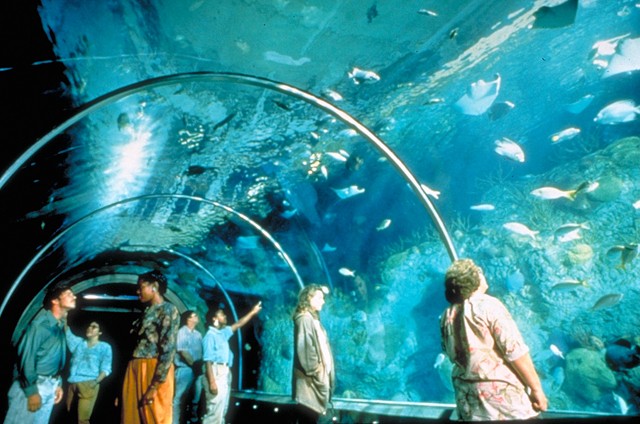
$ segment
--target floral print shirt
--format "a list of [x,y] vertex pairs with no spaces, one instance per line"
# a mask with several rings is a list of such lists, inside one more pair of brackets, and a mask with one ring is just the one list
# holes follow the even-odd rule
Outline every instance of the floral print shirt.
[[468,420],[525,419],[537,415],[532,406],[523,384],[509,364],[526,354],[529,350],[508,310],[499,300],[486,294],[476,293],[461,304],[454,304],[447,308],[441,318],[442,348],[453,363],[452,379],[456,394],[457,409],[461,419]]
[[176,349],[177,334],[179,325],[179,314],[177,308],[172,304],[166,301],[160,304],[148,306],[143,313],[142,317],[135,321],[131,330],[133,334],[137,334],[138,338],[136,346],[133,353],[133,358],[157,358],[158,360],[155,371],[153,381],[158,382],[164,382],[175,355]]

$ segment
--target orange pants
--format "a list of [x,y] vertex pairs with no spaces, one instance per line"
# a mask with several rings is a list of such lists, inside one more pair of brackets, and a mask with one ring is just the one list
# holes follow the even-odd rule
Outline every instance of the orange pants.
[[166,379],[158,388],[152,404],[140,404],[142,399],[152,381],[158,360],[154,358],[149,359],[145,358],[141,359],[136,359],[129,360],[124,379],[122,393],[122,405],[121,424],[171,424],[173,414],[174,376],[173,364],[169,370]]

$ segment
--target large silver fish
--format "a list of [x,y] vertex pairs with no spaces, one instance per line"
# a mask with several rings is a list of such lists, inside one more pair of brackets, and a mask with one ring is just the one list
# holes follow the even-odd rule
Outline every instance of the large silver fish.
[[594,119],[594,121],[600,124],[611,125],[622,123],[630,122],[636,119],[636,118],[640,113],[640,106],[637,106],[633,100],[622,100],[611,103],[600,110]]
[[623,294],[619,293],[612,293],[603,296],[599,299],[596,302],[591,308],[592,311],[609,307],[613,306],[619,303],[623,297]]
[[525,225],[517,222],[509,222],[502,225],[504,226],[502,227],[516,234],[529,237],[535,239],[537,234],[540,232],[532,230]]

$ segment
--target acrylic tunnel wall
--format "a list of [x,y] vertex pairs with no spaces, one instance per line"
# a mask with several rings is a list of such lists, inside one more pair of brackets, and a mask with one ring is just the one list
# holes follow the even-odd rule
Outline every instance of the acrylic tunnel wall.
[[[238,361],[234,387],[289,396],[291,370],[291,314],[300,285],[319,281],[332,289],[322,316],[334,348],[338,373],[336,398],[451,405],[450,363],[442,362],[438,318],[444,307],[443,274],[453,257],[471,257],[483,267],[492,293],[508,307],[525,338],[553,410],[569,415],[639,413],[640,367],[608,365],[603,354],[620,346],[632,349],[640,343],[637,278],[640,231],[640,147],[638,34],[640,10],[634,2],[528,0],[433,2],[434,9],[361,0],[217,2],[67,2],[39,1],[38,18],[55,53],[50,58],[0,68],[0,83],[20,75],[10,111],[1,115],[6,144],[16,151],[0,179],[2,279],[1,344],[8,349],[38,310],[45,285],[70,281],[81,295],[70,322],[78,326],[98,315],[106,325],[106,334],[126,360],[131,320],[140,309],[133,283],[138,272],[158,267],[170,277],[169,299],[181,309],[225,306],[235,320],[260,299],[265,309],[233,343]],[[27,103],[13,116],[26,90],[56,69],[62,74],[45,91],[51,96],[68,97],[68,104],[42,112],[40,103]],[[11,380],[11,367],[1,367],[0,384]],[[559,4],[574,6],[569,20],[556,8]]]
[[[2,200],[14,215],[3,222],[15,235],[40,233],[28,244],[32,255],[11,284],[1,306],[3,322],[13,321],[11,341],[15,344],[29,321],[41,310],[42,288],[64,281],[74,286],[80,304],[69,320],[84,323],[100,312],[117,317],[104,322],[105,332],[115,344],[130,337],[122,322],[141,309],[135,298],[135,274],[158,268],[170,278],[168,298],[182,310],[196,309],[203,318],[209,308],[224,306],[235,319],[260,298],[264,308],[247,342],[240,333],[235,348],[239,356],[237,387],[284,394],[290,391],[292,348],[291,316],[300,288],[309,283],[325,284],[332,290],[324,318],[330,332],[337,334],[333,342],[341,377],[336,396],[370,399],[447,400],[447,388],[425,383],[437,379],[437,369],[422,366],[423,356],[435,358],[439,351],[436,318],[445,303],[441,295],[442,272],[456,254],[452,242],[425,189],[387,145],[366,127],[327,101],[287,85],[260,78],[234,74],[198,73],[171,76],[137,83],[95,100],[37,142],[2,175]],[[36,187],[18,203],[17,194],[26,186]],[[415,267],[421,267],[420,275],[408,276]],[[244,357],[250,357],[250,366],[243,366]]]

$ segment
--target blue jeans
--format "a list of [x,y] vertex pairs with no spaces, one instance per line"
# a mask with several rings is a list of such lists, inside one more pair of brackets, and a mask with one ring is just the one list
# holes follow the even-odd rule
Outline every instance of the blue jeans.
[[37,382],[38,392],[41,398],[42,404],[41,408],[37,411],[33,412],[28,411],[27,406],[27,397],[17,381],[14,381],[8,393],[9,406],[4,424],[37,424],[48,423],[54,405],[55,393],[57,388],[61,386],[61,381],[59,377],[49,377],[39,376]]
[[[175,367],[175,386],[173,406],[173,424],[180,424],[181,414],[186,408],[188,402],[190,404],[192,418],[196,416],[202,388],[201,380],[196,378],[191,367]],[[193,397],[188,397],[191,393],[193,387]]]

